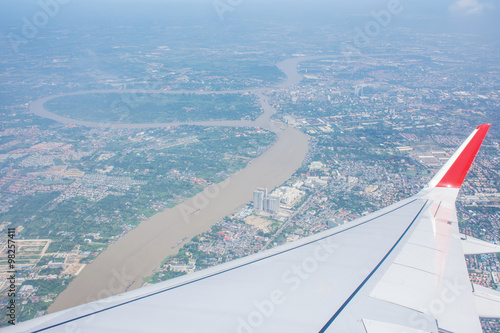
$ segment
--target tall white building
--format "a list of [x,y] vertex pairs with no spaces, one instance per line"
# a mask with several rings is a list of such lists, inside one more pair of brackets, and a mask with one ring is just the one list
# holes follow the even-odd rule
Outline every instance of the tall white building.
[[276,196],[270,196],[266,199],[267,201],[267,209],[266,211],[270,213],[278,213],[280,208],[280,197]]
[[253,192],[253,206],[254,210],[258,211],[262,211],[270,213],[278,213],[280,206],[280,196],[268,196],[267,189],[260,188]]
[[267,199],[267,189],[257,189],[253,194],[253,206],[254,210],[258,210],[263,211],[265,210],[264,204],[265,200],[266,197]]

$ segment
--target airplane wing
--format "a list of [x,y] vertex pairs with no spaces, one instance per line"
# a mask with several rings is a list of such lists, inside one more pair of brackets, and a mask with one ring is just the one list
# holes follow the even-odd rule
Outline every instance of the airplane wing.
[[[348,332],[371,333],[405,332],[410,333],[433,332],[482,332],[464,257],[455,208],[455,201],[462,183],[490,126],[481,124],[468,138],[442,169],[421,192],[414,196],[347,224],[277,248],[185,276],[35,319],[6,329],[5,332],[209,332],[217,333],[289,332]],[[481,289],[483,301],[492,302],[500,317],[500,303]]]

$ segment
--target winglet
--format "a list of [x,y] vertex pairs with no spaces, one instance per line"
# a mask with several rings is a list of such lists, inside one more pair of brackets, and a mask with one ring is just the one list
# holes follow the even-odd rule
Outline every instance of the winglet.
[[435,176],[427,186],[431,187],[460,188],[481,145],[490,127],[490,124],[484,124],[477,127],[462,145]]

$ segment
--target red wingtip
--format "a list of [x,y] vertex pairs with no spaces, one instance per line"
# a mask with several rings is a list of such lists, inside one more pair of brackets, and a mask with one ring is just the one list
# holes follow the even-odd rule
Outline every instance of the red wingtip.
[[435,187],[460,188],[470,168],[481,145],[491,125],[492,124],[484,124],[477,127],[470,140],[460,153],[439,182]]

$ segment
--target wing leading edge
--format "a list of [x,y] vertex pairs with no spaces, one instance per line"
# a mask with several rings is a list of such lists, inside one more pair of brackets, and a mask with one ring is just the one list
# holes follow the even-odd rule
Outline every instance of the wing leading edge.
[[182,277],[35,319],[6,329],[5,332],[210,332],[216,333],[291,332],[358,332],[362,333],[395,332],[481,332],[462,248],[455,208],[455,200],[460,187],[490,125],[483,125],[478,127],[425,189],[415,196],[347,224],[277,248]]

